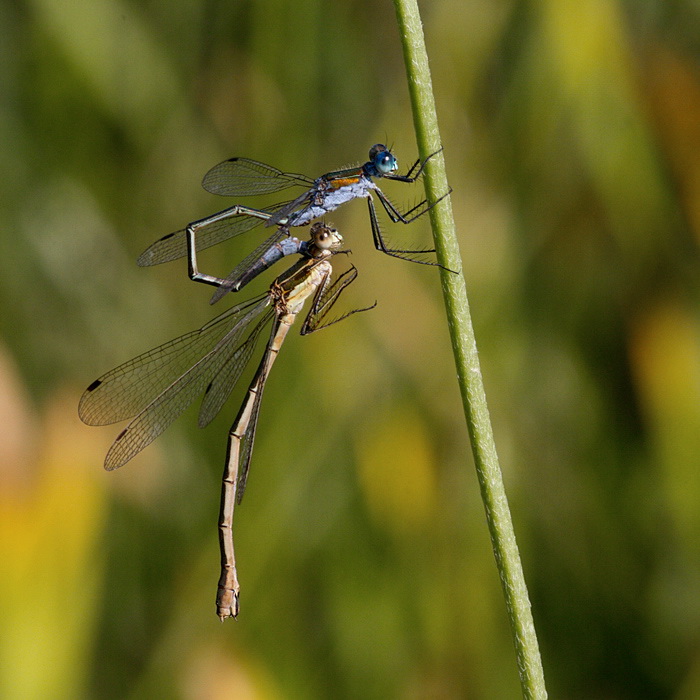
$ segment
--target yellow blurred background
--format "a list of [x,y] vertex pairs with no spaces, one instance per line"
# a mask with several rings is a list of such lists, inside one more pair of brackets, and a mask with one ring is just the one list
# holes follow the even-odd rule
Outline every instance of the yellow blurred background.
[[[235,533],[242,590],[240,619],[220,625],[213,608],[218,569],[216,521],[227,430],[236,412],[237,394],[211,427],[199,432],[192,410],[125,468],[110,474],[101,469],[106,450],[122,426],[87,428],[76,417],[83,388],[112,366],[211,319],[208,288],[188,282],[184,260],[148,270],[135,267],[136,256],[156,238],[234,203],[205,193],[198,184],[207,169],[227,157],[243,155],[311,176],[365,159],[373,142],[392,144],[403,173],[417,155],[393,8],[389,2],[255,1],[2,0],[0,8],[0,694],[4,700],[39,698],[402,698],[515,698],[520,694],[508,625],[466,437],[436,270],[392,259],[373,251],[365,204],[353,202],[329,217],[344,235],[361,277],[342,299],[348,307],[379,306],[309,338],[291,334],[266,388],[247,495],[236,515]],[[700,7],[690,0],[433,0],[422,4],[447,167],[488,395],[552,698],[700,698],[700,258]],[[259,229],[205,254],[202,269],[223,275],[260,241]],[[391,241],[428,241],[427,220],[405,227],[384,227]],[[420,197],[422,189],[387,183],[385,192],[401,207]]]

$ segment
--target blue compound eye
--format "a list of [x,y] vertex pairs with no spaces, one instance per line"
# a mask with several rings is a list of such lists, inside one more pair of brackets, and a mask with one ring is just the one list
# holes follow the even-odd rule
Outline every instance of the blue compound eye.
[[388,151],[384,151],[384,152],[377,154],[375,162],[378,170],[384,174],[389,174],[397,170],[398,166],[396,158]]

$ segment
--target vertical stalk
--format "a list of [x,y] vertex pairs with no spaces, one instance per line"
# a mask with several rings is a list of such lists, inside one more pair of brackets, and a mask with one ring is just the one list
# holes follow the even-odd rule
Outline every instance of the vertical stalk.
[[[523,695],[527,699],[542,700],[547,697],[541,660],[526,586],[492,431],[472,324],[450,200],[446,199],[429,211],[438,260],[445,269],[441,270],[441,282],[464,410],[493,549],[509,615]],[[394,0],[402,43],[420,158],[425,158],[441,147],[429,66],[417,0]],[[426,195],[433,202],[448,190],[448,186],[443,157],[442,152],[430,161],[425,171]]]

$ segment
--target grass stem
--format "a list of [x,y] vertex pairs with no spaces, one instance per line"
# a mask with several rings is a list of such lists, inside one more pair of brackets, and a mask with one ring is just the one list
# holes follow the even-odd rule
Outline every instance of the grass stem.
[[[462,399],[490,535],[510,621],[523,695],[527,699],[542,700],[547,697],[541,660],[525,581],[493,435],[471,319],[451,205],[449,196],[431,210],[430,215],[438,261],[445,269],[441,270],[441,282]],[[425,158],[442,147],[421,20],[416,0],[394,0],[399,26],[408,80],[418,147],[420,157]],[[425,172],[426,193],[430,201],[435,201],[448,190],[443,152],[430,160]]]

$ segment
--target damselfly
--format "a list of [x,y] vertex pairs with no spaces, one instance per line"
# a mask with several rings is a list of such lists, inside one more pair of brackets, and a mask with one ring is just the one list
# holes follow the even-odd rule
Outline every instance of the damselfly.
[[[373,181],[380,178],[412,184],[419,178],[429,160],[440,152],[435,152],[423,161],[417,160],[405,175],[397,174],[398,162],[390,150],[382,144],[376,144],[369,150],[369,161],[362,165],[330,172],[314,179],[302,174],[285,172],[266,164],[246,158],[232,158],[213,167],[205,176],[202,182],[204,189],[214,194],[233,197],[274,193],[295,186],[305,187],[305,191],[295,199],[258,209],[237,205],[206,218],[190,223],[186,228],[162,237],[146,249],[137,260],[140,266],[156,265],[188,255],[186,240],[190,235],[196,239],[193,249],[202,250],[249,230],[265,220],[267,226],[276,225],[288,228],[306,225],[352,199],[367,198],[372,233],[375,247],[386,254],[422,264],[437,265],[434,261],[420,259],[417,255],[435,252],[430,248],[414,250],[389,247],[383,238],[373,199],[374,192],[393,223],[408,224],[424,214],[446,196],[449,192],[431,204],[424,200],[402,213]],[[243,219],[239,214],[248,214]]]
[[231,308],[198,330],[184,335],[124,363],[91,384],[80,399],[79,416],[88,425],[104,425],[131,418],[130,423],[118,436],[106,456],[105,469],[112,470],[122,466],[161,434],[199,395],[203,394],[198,423],[203,428],[218,414],[247,366],[262,331],[271,323],[269,340],[235,421],[229,432],[219,520],[219,537],[221,552],[221,572],[217,596],[217,613],[222,620],[237,615],[239,607],[239,586],[236,570],[232,530],[234,505],[241,502],[247,479],[263,391],[272,365],[291,326],[308,298],[312,298],[311,307],[301,327],[302,335],[324,328],[364,309],[353,310],[327,322],[327,316],[342,292],[358,275],[353,265],[331,284],[331,256],[341,252],[342,238],[337,231],[317,221],[311,228],[311,237],[300,260],[275,279],[266,293]]

